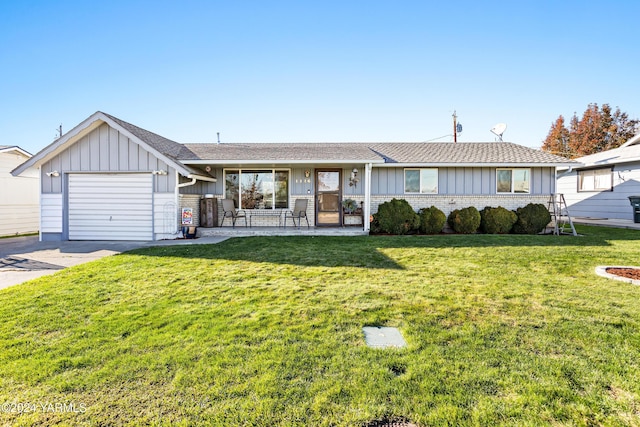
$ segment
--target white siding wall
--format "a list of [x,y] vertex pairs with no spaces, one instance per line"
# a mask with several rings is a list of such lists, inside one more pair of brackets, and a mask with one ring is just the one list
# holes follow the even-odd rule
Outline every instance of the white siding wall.
[[614,166],[613,175],[613,191],[593,192],[578,192],[578,176],[577,171],[573,171],[569,174],[561,176],[558,180],[558,193],[564,194],[570,214],[574,217],[605,218],[633,220],[633,212],[628,197],[640,194],[640,163],[628,163]]
[[5,152],[0,154],[0,236],[20,234],[35,232],[39,230],[38,211],[38,176],[37,171],[26,171],[23,176],[13,177],[10,172],[29,158],[17,152]]
[[154,221],[154,240],[171,239],[176,238],[178,230],[178,208],[175,201],[175,193],[154,193],[153,209]]
[[41,208],[40,229],[41,233],[61,233],[63,230],[63,199],[62,194],[42,194],[40,198]]

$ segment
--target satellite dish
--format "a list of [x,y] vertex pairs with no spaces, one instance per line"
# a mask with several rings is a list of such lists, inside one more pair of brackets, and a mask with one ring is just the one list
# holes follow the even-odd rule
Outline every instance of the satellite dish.
[[502,136],[505,131],[506,131],[507,125],[504,123],[497,123],[490,131],[493,133],[497,136],[499,141],[501,142],[503,141]]

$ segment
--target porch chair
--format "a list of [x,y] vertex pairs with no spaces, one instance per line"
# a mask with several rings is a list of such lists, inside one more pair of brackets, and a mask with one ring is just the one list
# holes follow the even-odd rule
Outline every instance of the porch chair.
[[305,218],[307,224],[307,228],[309,228],[308,218],[306,213],[308,201],[307,199],[296,199],[295,202],[294,209],[291,211],[285,212],[284,219],[284,227],[286,227],[286,222],[287,218],[291,218],[295,227],[295,219],[298,218],[298,228],[300,228],[301,222],[301,218]]
[[247,227],[247,223],[246,214],[243,210],[236,210],[233,199],[223,199],[222,202],[223,213],[223,217],[222,221],[220,225],[222,227],[226,218],[230,218],[232,222],[232,228],[235,228],[235,223],[238,218],[244,218],[245,223],[245,227]]

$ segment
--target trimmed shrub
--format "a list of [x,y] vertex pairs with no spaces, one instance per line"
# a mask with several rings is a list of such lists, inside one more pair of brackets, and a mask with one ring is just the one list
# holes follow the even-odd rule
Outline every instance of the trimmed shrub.
[[403,199],[395,199],[385,202],[378,207],[377,218],[381,231],[386,233],[397,234],[407,234],[417,229],[420,223],[420,219],[418,215],[407,201]]
[[523,207],[519,208],[515,211],[517,215],[517,220],[513,227],[512,232],[518,234],[537,234],[544,230],[551,220],[551,216],[546,206],[542,204],[535,204],[531,203]]
[[481,219],[480,214],[475,207],[469,207],[452,211],[447,219],[447,221],[451,228],[457,233],[468,234],[474,233],[479,229]]
[[493,234],[507,234],[512,230],[513,226],[517,220],[517,216],[516,213],[505,208],[501,207],[494,208],[492,207],[485,207],[480,213],[481,219],[480,228],[484,233]]
[[420,224],[419,228],[421,233],[430,234],[436,234],[441,232],[445,224],[446,220],[446,215],[434,205],[429,208],[420,209],[419,213],[420,219]]

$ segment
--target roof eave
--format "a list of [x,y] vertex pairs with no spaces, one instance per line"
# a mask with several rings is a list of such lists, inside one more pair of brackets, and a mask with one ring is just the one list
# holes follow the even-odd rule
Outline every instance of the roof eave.
[[112,120],[102,112],[98,111],[87,118],[68,132],[33,156],[27,161],[12,171],[12,175],[17,176],[21,174],[28,169],[34,167],[39,167],[54,157],[103,124],[106,123],[135,142],[140,145],[160,159],[177,170],[182,175],[187,175],[191,173],[184,165],[165,155],[159,152],[152,147]]
[[564,166],[569,167],[579,165],[575,162],[557,163],[529,162],[522,163],[508,162],[492,162],[482,163],[478,162],[470,163],[448,162],[391,162],[387,163],[374,165],[377,167],[513,167],[553,167],[560,168]]
[[292,160],[266,159],[262,160],[250,159],[218,160],[214,159],[206,160],[198,159],[200,160],[180,160],[186,165],[210,165],[212,164],[225,166],[241,164],[246,165],[279,164],[277,165],[306,164],[321,164],[325,165],[332,164],[350,164],[359,163],[357,164],[368,163],[380,164],[384,161],[380,159],[341,159],[336,160],[320,159],[306,159]]
[[624,158],[616,158],[615,160],[602,162],[586,162],[580,163],[576,166],[577,165],[573,165],[574,169],[590,168],[599,167],[612,167],[618,164],[624,164],[629,163],[640,162],[640,156]]
[[25,157],[30,158],[32,157],[32,154],[26,151],[17,146],[11,146],[3,148],[0,149],[0,153],[7,153],[14,152],[14,151],[25,156]]
[[625,143],[620,146],[619,148],[622,148],[634,145],[638,143],[640,143],[640,133],[639,133],[633,137]]

